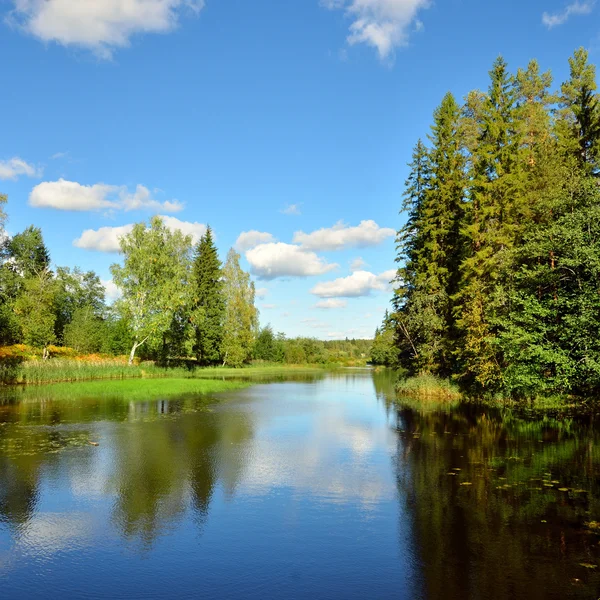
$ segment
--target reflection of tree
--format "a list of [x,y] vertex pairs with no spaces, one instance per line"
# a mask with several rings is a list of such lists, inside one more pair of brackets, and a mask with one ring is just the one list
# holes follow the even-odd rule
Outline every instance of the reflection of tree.
[[[529,422],[514,420],[491,411],[463,406],[450,411],[420,412],[411,408],[398,409],[398,442],[396,460],[398,487],[413,518],[414,541],[419,550],[427,598],[484,598],[488,599],[588,597],[600,581],[594,570],[588,570],[579,565],[598,561],[598,538],[585,530],[584,523],[600,516],[598,469],[600,461],[595,445],[597,434],[592,428],[550,421]],[[575,578],[580,579],[579,587],[571,585]],[[570,491],[558,491],[566,486]]]
[[234,487],[241,473],[244,456],[232,444],[247,441],[253,433],[249,422],[240,415],[229,411],[216,410],[199,414],[185,414],[174,420],[160,420],[134,424],[115,439],[115,451],[117,458],[112,485],[117,495],[114,517],[126,537],[139,537],[145,545],[150,545],[161,531],[182,516],[186,508],[188,492],[201,524],[206,519],[212,494],[217,481],[221,480],[226,489]]
[[[150,546],[159,534],[182,517],[189,503],[196,512],[200,523],[205,521],[214,487],[221,480],[226,493],[232,493],[243,470],[244,456],[239,447],[252,437],[252,425],[246,413],[226,410],[207,411],[206,401],[199,397],[190,395],[176,399],[129,404],[120,398],[89,399],[85,401],[22,403],[0,408],[0,453],[0,520],[19,526],[33,515],[42,480],[66,469],[70,470],[70,477],[88,476],[96,471],[99,450],[88,445],[94,438],[92,421],[114,420],[122,423],[111,428],[108,449],[110,474],[107,481],[106,493],[116,496],[112,518],[125,537],[138,540],[146,547]],[[65,460],[62,450],[68,446],[79,446],[80,461]],[[90,423],[90,428],[81,428],[78,423]],[[50,425],[73,424],[59,429]]]

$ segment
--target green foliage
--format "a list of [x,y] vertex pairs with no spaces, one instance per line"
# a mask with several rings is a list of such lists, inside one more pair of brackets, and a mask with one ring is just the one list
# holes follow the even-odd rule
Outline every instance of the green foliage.
[[56,285],[49,271],[43,271],[38,274],[24,280],[23,291],[16,301],[14,309],[22,332],[25,343],[36,347],[44,348],[56,340],[54,329],[56,319],[55,308]]
[[223,288],[225,303],[225,311],[221,352],[223,357],[223,364],[235,367],[239,367],[249,360],[254,346],[255,334],[258,324],[258,312],[254,305],[255,295],[254,285],[248,274],[241,269],[239,262],[241,256],[231,248],[227,256],[227,260],[223,269]]
[[130,357],[131,363],[138,347],[145,343],[152,347],[160,346],[173,321],[174,316],[187,304],[187,285],[189,280],[191,244],[191,236],[185,236],[178,230],[173,232],[167,228],[160,217],[153,217],[148,227],[143,223],[136,224],[131,232],[121,238],[120,246],[124,257],[124,265],[112,264],[111,271],[115,283],[122,291],[122,297],[117,303],[118,310],[129,326],[133,339]]
[[102,351],[107,329],[105,322],[97,315],[93,306],[89,305],[75,309],[71,319],[64,328],[64,333],[63,340],[64,344],[82,354],[88,354],[97,353]]
[[[551,74],[541,72],[536,60],[512,77],[501,57],[493,63],[488,92],[470,92],[461,111],[448,94],[434,114],[430,148],[417,143],[405,192],[407,223],[398,233],[398,272],[393,315],[399,361],[412,374],[430,374],[457,379],[470,394],[530,398],[545,394],[598,395],[600,386],[600,270],[600,191],[598,187],[600,135],[600,101],[596,92],[595,69],[588,62],[587,52],[580,48],[570,60],[570,77],[555,95],[550,92]],[[373,345],[374,357],[384,353],[387,329],[384,323]]]
[[395,342],[395,333],[394,323],[386,311],[381,327],[376,330],[371,349],[370,358],[372,364],[393,367],[398,366],[398,349]]
[[201,238],[195,250],[192,285],[193,291],[191,319],[195,330],[195,340],[194,349],[199,365],[205,365],[217,364],[221,357],[221,348],[223,333],[223,324],[225,312],[221,266],[213,239],[210,226]]

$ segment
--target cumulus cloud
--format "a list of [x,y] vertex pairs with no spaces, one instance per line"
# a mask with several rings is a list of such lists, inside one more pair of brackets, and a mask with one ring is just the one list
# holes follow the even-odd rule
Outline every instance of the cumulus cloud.
[[83,185],[77,182],[69,181],[61,178],[57,181],[49,182],[43,182],[34,187],[29,196],[29,204],[33,207],[75,211],[95,211],[104,209],[129,211],[136,210],[158,210],[166,212],[177,212],[183,209],[183,204],[177,201],[171,201],[161,202],[153,198],[149,189],[142,185],[138,185],[132,194],[125,186],[117,186],[100,183],[92,185]]
[[124,226],[114,227],[103,227],[96,230],[90,229],[83,231],[80,237],[73,241],[73,245],[76,247],[89,250],[95,250],[103,252],[118,252],[120,249],[119,241],[121,237],[131,232],[133,225],[129,224]]
[[562,25],[568,21],[571,16],[585,15],[591,13],[594,7],[595,1],[582,1],[577,0],[565,6],[563,10],[555,13],[544,12],[542,15],[542,23],[549,29]]
[[407,45],[411,28],[418,30],[423,29],[423,24],[417,17],[420,11],[428,8],[431,4],[430,0],[322,0],[322,4],[329,9],[343,9],[351,21],[347,42],[351,45],[364,43],[376,49],[381,59],[389,57],[395,48]]
[[389,283],[393,278],[395,274],[395,270],[390,270],[378,275],[365,271],[356,271],[349,276],[326,282],[321,282],[314,286],[310,293],[323,298],[335,298],[368,296],[374,291],[384,291],[389,289]]
[[266,288],[259,288],[255,290],[255,296],[258,298],[263,298],[267,296],[268,294],[268,289]]
[[368,266],[366,262],[361,258],[363,257],[358,257],[352,261],[350,265],[350,269],[352,272],[360,270],[364,270],[364,266]]
[[44,42],[54,42],[66,46],[73,46],[91,50],[100,58],[110,59],[115,49],[129,46],[131,38],[136,34],[151,33],[167,33],[176,28],[182,14],[198,14],[204,6],[204,0],[21,0],[12,0],[14,7],[9,16],[9,22],[26,32]]
[[358,226],[352,227],[340,221],[330,228],[323,228],[308,234],[301,231],[295,232],[293,239],[294,243],[300,244],[302,248],[307,250],[322,251],[341,250],[346,248],[375,246],[381,243],[387,238],[395,235],[395,229],[379,227],[374,220],[363,220]]
[[319,301],[315,304],[315,308],[324,309],[336,309],[345,308],[347,305],[347,301],[345,300],[334,298],[327,298],[329,299]]
[[[73,241],[73,245],[79,248],[104,252],[120,252],[120,241],[121,237],[130,233],[133,228],[133,224],[113,227],[103,227],[96,230],[90,229],[83,231],[80,237]],[[191,222],[181,221],[175,217],[160,215],[165,225],[172,231],[179,230],[185,235],[191,235],[193,243],[197,243],[200,238],[206,231],[206,225],[196,222]]]
[[110,280],[101,280],[102,285],[105,289],[106,295],[107,300],[112,303],[120,297],[121,293],[120,288],[116,285],[112,279]]
[[266,232],[262,232],[254,230],[240,233],[235,244],[235,248],[240,252],[245,252],[261,244],[266,243],[275,242],[276,240],[272,234]]
[[288,205],[283,209],[280,212],[287,215],[291,215],[296,216],[301,214],[300,208],[300,204],[290,204],[292,205]]
[[340,265],[328,263],[313,252],[306,251],[296,245],[281,243],[268,243],[259,245],[247,251],[245,256],[249,263],[253,274],[263,279],[274,279],[278,277],[304,277],[325,274]]
[[36,177],[41,177],[42,173],[42,169],[35,167],[18,157],[14,157],[5,161],[0,161],[0,180],[17,180],[19,176]]

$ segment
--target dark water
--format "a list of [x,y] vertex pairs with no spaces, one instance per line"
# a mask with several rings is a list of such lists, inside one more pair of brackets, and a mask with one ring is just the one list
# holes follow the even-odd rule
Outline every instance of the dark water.
[[456,406],[426,411],[391,401],[391,374],[351,371],[311,381],[264,384],[226,395],[226,401],[215,404],[198,397],[132,402],[116,397],[27,400],[0,405],[0,598],[273,598],[344,599],[405,598],[444,599],[597,598],[600,593],[600,529],[595,532],[595,521],[600,521],[600,463],[599,430],[592,421],[523,421],[493,411]]

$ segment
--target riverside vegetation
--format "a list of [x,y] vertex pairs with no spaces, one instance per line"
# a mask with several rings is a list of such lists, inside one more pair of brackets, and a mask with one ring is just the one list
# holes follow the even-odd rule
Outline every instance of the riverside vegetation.
[[[600,108],[594,66],[581,48],[569,60],[570,78],[553,92],[551,73],[541,71],[536,60],[512,75],[501,57],[492,66],[488,91],[471,91],[461,105],[448,93],[434,113],[428,142],[416,142],[402,205],[408,219],[397,235],[398,268],[391,314],[387,314],[373,344],[375,362],[403,367],[408,376],[429,378],[422,387],[435,390],[437,381],[450,381],[470,396],[519,400],[566,396],[577,402],[600,395]],[[401,383],[402,390],[419,385],[415,381]]]
[[[306,337],[289,339],[282,333],[275,333],[269,325],[260,328],[255,301],[254,284],[240,266],[240,255],[231,249],[224,265],[220,263],[210,227],[194,247],[191,237],[169,230],[160,218],[155,217],[148,223],[138,223],[121,240],[123,262],[111,267],[114,280],[121,290],[121,297],[112,305],[106,304],[104,287],[97,273],[59,266],[52,269],[50,257],[40,229],[32,226],[10,238],[5,231],[6,213],[0,209],[0,231],[3,240],[0,252],[0,383],[37,383],[153,377],[204,377],[216,374],[210,369],[219,366],[219,376],[225,376],[227,368],[247,367],[252,363],[268,373],[280,364],[289,370],[294,364],[363,366],[369,357],[371,342],[367,340],[321,341]],[[0,208],[6,204],[7,198],[0,195]]]

